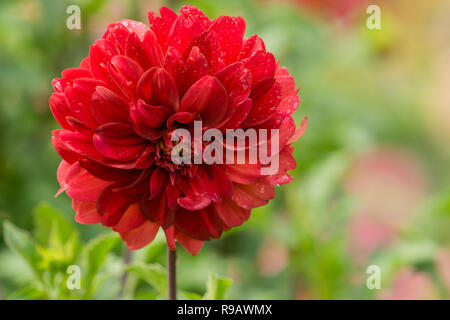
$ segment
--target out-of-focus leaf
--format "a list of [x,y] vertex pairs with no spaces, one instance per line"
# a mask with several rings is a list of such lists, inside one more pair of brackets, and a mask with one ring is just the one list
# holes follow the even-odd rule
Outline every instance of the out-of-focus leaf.
[[26,287],[19,289],[18,290],[11,293],[7,298],[9,300],[36,300],[48,298],[47,297],[45,293],[34,286],[26,286]]
[[38,265],[39,265],[40,258],[39,254],[36,249],[36,245],[29,234],[25,231],[18,228],[8,221],[4,221],[4,236],[5,242],[9,248],[18,254],[32,269],[39,278],[40,272]]
[[37,240],[43,245],[48,245],[50,236],[58,238],[62,243],[66,243],[72,235],[76,231],[73,225],[66,220],[62,215],[62,214],[51,207],[47,203],[42,203],[35,209],[34,214],[35,226],[34,235]]
[[204,300],[224,300],[225,296],[226,293],[229,287],[232,283],[232,279],[221,278],[217,275],[213,273],[210,273],[209,276],[207,284],[207,288],[206,292],[203,297]]
[[141,263],[137,263],[127,267],[127,271],[135,275],[144,280],[152,286],[158,291],[161,296],[167,296],[167,277],[166,270],[159,264],[150,264],[146,265]]
[[93,283],[97,274],[105,261],[108,254],[118,243],[120,239],[116,234],[110,234],[112,235],[101,236],[94,239],[85,246],[83,253],[84,260],[86,269],[85,270],[85,285],[87,289],[87,295],[89,296],[94,291]]
[[182,293],[184,297],[185,297],[189,300],[202,300],[203,297],[200,295],[196,293],[189,292],[183,291]]

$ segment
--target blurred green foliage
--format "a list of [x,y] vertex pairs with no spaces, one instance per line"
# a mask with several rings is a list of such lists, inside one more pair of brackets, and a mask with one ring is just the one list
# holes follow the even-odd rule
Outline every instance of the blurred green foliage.
[[[356,15],[361,18],[347,26],[338,29],[331,19],[320,18],[303,8],[283,2],[228,0],[197,0],[187,2],[197,6],[214,18],[220,15],[242,15],[247,21],[247,36],[256,33],[266,41],[266,46],[296,78],[302,101],[295,115],[298,124],[307,114],[310,125],[305,135],[294,147],[298,168],[292,172],[295,181],[278,189],[276,199],[266,206],[254,211],[249,222],[226,233],[222,239],[208,242],[196,258],[179,250],[179,292],[187,299],[220,299],[225,297],[236,299],[289,299],[293,298],[344,299],[369,299],[379,297],[380,292],[366,288],[366,267],[372,263],[382,267],[382,290],[394,287],[397,273],[405,267],[428,274],[439,298],[450,298],[449,290],[437,262],[438,251],[450,249],[450,182],[449,152],[435,141],[424,121],[426,110],[424,87],[428,79],[426,65],[408,65],[408,72],[397,72],[396,55],[401,55],[401,21],[389,14],[383,15],[383,30],[370,31],[365,28],[365,9]],[[56,171],[59,159],[50,142],[51,130],[57,127],[48,108],[52,79],[59,76],[61,70],[77,65],[88,52],[89,45],[101,34],[108,23],[119,18],[131,18],[146,21],[146,9],[156,9],[164,3],[158,1],[118,0],[111,1],[91,0],[67,1],[34,0],[0,1],[0,220],[4,220],[0,248],[0,290],[4,297],[20,299],[160,299],[166,296],[165,245],[162,234],[148,247],[133,253],[130,264],[126,265],[123,259],[124,247],[119,238],[101,227],[75,224],[69,199],[65,196],[53,197],[57,190]],[[349,173],[357,161],[367,153],[385,147],[410,153],[422,164],[426,183],[424,196],[400,227],[396,228],[394,239],[371,251],[363,263],[356,262],[351,245],[365,240],[353,237],[349,231],[359,200],[347,187]],[[65,24],[67,6],[76,3],[81,7],[82,30],[68,30]],[[81,266],[81,290],[67,290],[67,268],[71,265]],[[396,199],[378,198],[380,204]],[[124,288],[121,280],[125,271],[127,276]],[[182,2],[173,1],[178,8]]]

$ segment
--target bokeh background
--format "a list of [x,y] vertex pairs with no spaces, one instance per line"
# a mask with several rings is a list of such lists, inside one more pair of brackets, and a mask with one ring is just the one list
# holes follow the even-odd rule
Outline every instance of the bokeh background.
[[[257,33],[265,40],[267,47],[295,77],[300,89],[301,105],[295,115],[298,125],[304,116],[309,117],[309,129],[294,147],[298,168],[292,172],[295,181],[278,189],[276,199],[266,206],[255,210],[247,223],[226,233],[221,239],[208,242],[196,258],[179,249],[178,277],[181,297],[196,299],[213,286],[226,287],[233,281],[225,297],[233,299],[449,299],[450,294],[450,3],[446,0],[298,0],[294,1],[228,0],[163,1],[159,0],[1,0],[0,5],[0,221],[4,227],[0,229],[0,298],[33,299],[153,299],[164,297],[165,244],[162,236],[146,248],[129,254],[117,237],[101,227],[75,224],[69,200],[65,195],[53,198],[57,190],[56,171],[59,159],[50,142],[51,130],[57,128],[48,107],[52,79],[59,76],[61,69],[77,66],[94,40],[102,35],[108,23],[125,17],[146,22],[146,13],[163,5],[179,8],[183,3],[195,4],[212,18],[222,15],[241,15],[247,20],[247,36]],[[83,282],[81,290],[67,290],[67,265],[82,265]],[[368,4],[377,4],[381,10],[381,30],[369,30],[366,26]],[[81,30],[68,30],[66,9],[71,3],[81,7]],[[381,289],[370,290],[366,285],[369,265],[378,265],[381,271]]]

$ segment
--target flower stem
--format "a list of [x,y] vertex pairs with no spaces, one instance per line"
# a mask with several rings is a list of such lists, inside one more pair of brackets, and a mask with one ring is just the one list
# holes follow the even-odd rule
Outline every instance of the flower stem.
[[172,250],[168,248],[167,250],[167,254],[168,276],[168,299],[171,300],[176,300],[176,259],[177,261],[176,254],[176,250]]
[[[127,283],[128,273],[126,270],[124,270],[121,279],[121,285],[120,290],[117,297],[118,299],[122,299],[125,292],[125,288]],[[123,254],[123,261],[124,267],[125,269],[130,262],[131,260],[131,251],[125,246]]]

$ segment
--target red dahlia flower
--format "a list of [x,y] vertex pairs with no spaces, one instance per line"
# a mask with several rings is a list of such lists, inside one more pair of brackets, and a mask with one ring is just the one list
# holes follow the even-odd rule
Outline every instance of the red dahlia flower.
[[[239,225],[248,219],[252,208],[264,205],[274,197],[274,186],[291,182],[291,177],[285,172],[296,167],[291,144],[306,129],[306,121],[297,130],[291,115],[300,103],[293,78],[285,68],[280,68],[271,53],[266,51],[263,41],[256,35],[244,39],[245,22],[242,18],[223,16],[212,21],[194,6],[184,6],[178,15],[167,8],[160,8],[160,17],[151,11],[148,16],[150,28],[140,22],[125,20],[109,25],[105,34],[90,47],[89,57],[82,61],[79,68],[63,70],[62,77],[52,81],[55,90],[50,99],[50,110],[63,129],[53,131],[52,141],[55,149],[63,159],[58,169],[58,179],[62,190],[71,198],[77,221],[86,224],[100,223],[118,232],[130,249],[138,249],[150,243],[160,227],[164,230],[169,248],[174,249],[176,240],[192,254],[197,254],[205,240],[221,237],[222,232]],[[194,120],[202,120],[205,127],[218,129],[255,128],[279,129],[279,171],[271,176],[260,175],[261,164],[176,164],[171,160],[170,152],[174,146],[169,136],[177,128],[192,129]]]

